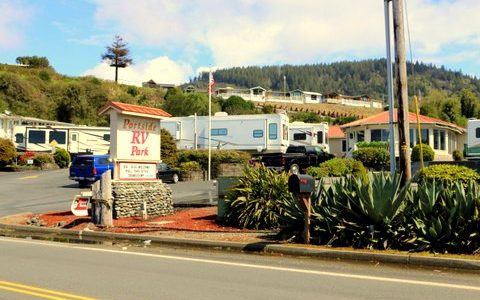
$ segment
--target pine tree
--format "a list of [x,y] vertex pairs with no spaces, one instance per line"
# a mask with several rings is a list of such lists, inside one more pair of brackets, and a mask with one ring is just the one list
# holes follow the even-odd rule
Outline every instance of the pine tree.
[[107,61],[111,67],[115,67],[115,83],[119,82],[118,81],[118,68],[124,68],[131,64],[133,60],[129,56],[130,51],[127,47],[127,43],[125,43],[121,37],[117,35],[114,39],[114,41],[111,46],[106,46],[107,52],[102,55],[102,60]]

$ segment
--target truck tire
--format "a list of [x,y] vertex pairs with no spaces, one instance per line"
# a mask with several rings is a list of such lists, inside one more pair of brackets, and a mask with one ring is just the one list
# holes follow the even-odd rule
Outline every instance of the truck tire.
[[178,174],[173,174],[172,178],[172,182],[175,183],[177,183],[179,181],[179,177]]
[[300,174],[300,169],[299,165],[294,163],[294,164],[291,165],[289,170],[292,174],[296,174],[296,175]]
[[77,182],[79,183],[78,184],[80,188],[84,188],[88,186],[88,181],[82,180]]

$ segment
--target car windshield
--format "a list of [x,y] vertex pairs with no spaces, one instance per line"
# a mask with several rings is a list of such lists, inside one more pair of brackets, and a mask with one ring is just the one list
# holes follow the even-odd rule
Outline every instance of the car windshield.
[[76,157],[72,163],[72,165],[77,166],[93,166],[93,161],[94,161],[93,157]]

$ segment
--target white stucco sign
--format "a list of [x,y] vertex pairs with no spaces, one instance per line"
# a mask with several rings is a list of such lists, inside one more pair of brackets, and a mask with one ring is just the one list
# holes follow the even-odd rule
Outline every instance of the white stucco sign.
[[117,102],[111,102],[99,111],[102,114],[110,114],[111,137],[110,144],[110,157],[115,162],[114,179],[127,180],[156,180],[156,166],[161,160],[160,120],[172,116],[161,109],[159,109]]

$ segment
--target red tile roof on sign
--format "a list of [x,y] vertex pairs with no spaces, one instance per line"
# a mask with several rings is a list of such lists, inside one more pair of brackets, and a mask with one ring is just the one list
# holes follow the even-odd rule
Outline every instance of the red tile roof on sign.
[[[375,115],[348,123],[341,126],[343,129],[356,126],[366,125],[385,124],[389,124],[389,111],[385,111]],[[464,133],[465,128],[456,124],[448,122],[438,119],[422,115],[419,115],[419,120],[421,124],[434,124],[446,126],[451,127]],[[416,113],[410,112],[408,114],[408,119],[410,124],[415,124],[417,121]],[[394,123],[398,122],[397,121],[397,109],[394,109]]]
[[329,126],[328,135],[329,138],[344,138],[346,134],[345,133],[341,128],[341,127],[337,125],[332,125],[334,126]]
[[100,114],[101,113],[105,112],[108,108],[112,107],[125,112],[129,112],[143,114],[159,116],[164,117],[171,117],[172,115],[168,113],[161,109],[148,107],[137,105],[130,104],[119,102],[114,102],[112,101],[108,103],[100,110]]

